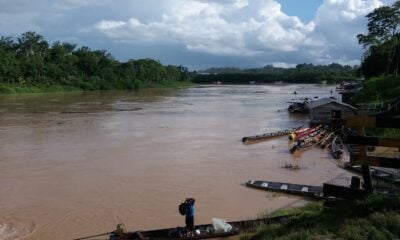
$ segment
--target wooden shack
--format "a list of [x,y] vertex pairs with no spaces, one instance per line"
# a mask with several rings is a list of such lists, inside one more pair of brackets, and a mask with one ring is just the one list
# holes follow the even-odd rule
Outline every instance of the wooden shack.
[[332,116],[332,111],[339,112],[342,118],[348,116],[355,115],[357,108],[345,103],[336,100],[332,98],[324,98],[307,103],[307,107],[309,112],[310,121],[313,123],[330,123]]

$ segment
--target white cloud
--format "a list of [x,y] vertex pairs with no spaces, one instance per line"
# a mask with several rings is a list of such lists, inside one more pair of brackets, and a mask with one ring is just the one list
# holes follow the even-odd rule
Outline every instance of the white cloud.
[[361,48],[357,42],[356,35],[364,30],[366,26],[365,15],[383,4],[378,0],[324,0],[323,4],[318,8],[315,19],[307,24],[301,22],[297,16],[289,16],[282,11],[281,6],[276,0],[225,0],[221,1],[205,0],[169,0],[168,5],[160,19],[156,21],[142,21],[137,18],[132,18],[127,20],[101,21],[95,25],[95,29],[110,37],[119,41],[154,44],[159,42],[181,44],[189,51],[204,53],[220,56],[242,56],[262,58],[262,56],[276,56],[280,53],[286,56],[289,52],[297,57],[297,62],[302,56],[317,63],[341,62],[348,64],[358,62],[361,54]]
[[[292,68],[296,66],[296,64],[290,64],[283,62],[275,62],[271,64],[274,65],[272,66],[279,68]],[[266,63],[265,65],[267,65]]]
[[351,64],[358,62],[361,57],[361,47],[358,43],[356,35],[365,31],[367,22],[365,16],[376,8],[381,6],[382,2],[378,0],[325,0],[323,4],[319,7],[314,21],[315,25],[315,31],[309,36],[313,39],[316,40],[320,43],[320,47],[315,47],[312,54],[322,62],[339,62]]
[[[291,64],[304,62],[321,63],[337,62],[351,64],[358,63],[363,50],[357,42],[356,35],[365,31],[367,22],[364,16],[384,3],[391,4],[394,0],[324,0],[312,21],[303,22],[296,16],[290,16],[284,12],[278,0],[126,0],[0,0],[0,35],[18,34],[31,30],[49,34],[55,39],[67,36],[76,39],[77,43],[84,44],[96,48],[96,43],[103,43],[107,49],[117,49],[121,41],[125,46],[132,46],[131,54],[136,54],[134,48],[140,44],[142,56],[146,56],[144,50],[163,45],[162,53],[151,52],[148,56],[159,56],[162,60],[162,54],[167,53],[177,59],[180,55],[174,49],[191,56],[202,56],[202,61],[213,58],[219,63],[224,61],[236,64],[241,61],[262,64],[266,62]],[[132,58],[136,55],[123,57]]]
[[[288,51],[295,51],[307,38],[307,33],[313,30],[313,22],[306,26],[296,17],[288,16],[281,11],[280,4],[273,0],[264,1],[260,0],[247,1],[239,0],[221,1],[177,0],[170,2],[170,8],[163,16],[161,21],[142,22],[135,18],[123,21],[102,21],[96,24],[95,28],[108,36],[124,41],[157,42],[173,42],[183,44],[188,50],[219,55],[242,55],[249,56],[261,54],[265,51],[273,50]],[[235,20],[235,15],[244,15],[241,21]],[[243,11],[247,9],[258,9],[257,13]]]
[[96,28],[100,29],[101,30],[106,31],[111,29],[115,29],[123,27],[126,23],[122,21],[111,21],[103,20],[96,24]]
[[378,0],[325,0],[323,4],[318,9],[316,18],[315,22],[350,22],[359,17],[363,17],[370,12],[376,8],[382,5],[382,2]]
[[60,9],[70,9],[77,8],[85,6],[90,6],[109,3],[111,1],[109,0],[58,0],[54,3],[54,7]]

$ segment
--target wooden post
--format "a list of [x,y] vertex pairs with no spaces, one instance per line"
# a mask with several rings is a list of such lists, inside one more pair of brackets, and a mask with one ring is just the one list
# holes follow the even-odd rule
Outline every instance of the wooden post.
[[[372,178],[371,179],[370,167],[367,165],[362,165],[362,173],[364,182],[363,187],[368,193],[373,193]],[[367,150],[365,145],[360,145],[360,156],[365,157],[367,156]],[[359,126],[358,128],[357,126],[357,130],[360,136],[365,136],[365,127],[363,126]]]
[[[398,158],[391,158],[379,156],[374,156],[368,155],[366,146],[372,146],[395,147],[400,149],[400,139],[373,137],[365,137],[365,127],[370,127],[374,128],[378,127],[383,128],[391,128],[400,129],[400,122],[397,117],[377,116],[367,116],[363,117],[359,116],[350,116],[345,119],[344,123],[346,126],[355,127],[358,136],[350,136],[344,141],[350,144],[357,144],[360,149],[358,153],[355,153],[350,156],[350,163],[363,166],[361,168],[364,182],[363,187],[366,193],[373,193],[373,188],[371,176],[370,166],[376,166],[400,169],[400,162]],[[381,107],[394,107],[393,104],[380,104]],[[356,182],[352,180],[352,187],[356,186]]]
[[351,188],[360,189],[361,184],[360,183],[360,178],[357,176],[353,176],[351,179]]
[[372,193],[373,193],[373,189],[371,177],[370,168],[371,167],[363,165],[362,168],[362,173],[364,181],[363,187],[367,192]]

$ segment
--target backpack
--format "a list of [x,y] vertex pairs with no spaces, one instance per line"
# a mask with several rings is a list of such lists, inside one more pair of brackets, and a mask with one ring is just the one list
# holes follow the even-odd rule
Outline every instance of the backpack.
[[178,208],[180,214],[182,215],[186,215],[187,208],[187,204],[185,203],[181,203]]

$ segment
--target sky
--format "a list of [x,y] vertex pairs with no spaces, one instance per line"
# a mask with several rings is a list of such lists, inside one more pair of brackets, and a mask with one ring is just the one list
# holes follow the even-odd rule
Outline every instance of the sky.
[[151,58],[167,65],[183,65],[192,70],[199,70],[211,67],[236,67],[245,68],[272,65],[279,67],[291,67],[301,63],[324,64],[337,63],[349,65],[358,65],[365,49],[357,42],[356,34],[365,33],[367,21],[365,16],[375,8],[392,4],[395,0],[0,0],[0,35],[17,38],[26,31],[34,31],[42,36],[50,43],[57,41],[73,43],[79,46],[87,46],[93,50],[105,50],[120,62],[132,59]]

